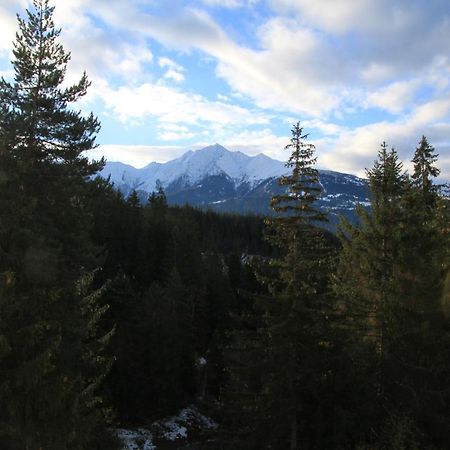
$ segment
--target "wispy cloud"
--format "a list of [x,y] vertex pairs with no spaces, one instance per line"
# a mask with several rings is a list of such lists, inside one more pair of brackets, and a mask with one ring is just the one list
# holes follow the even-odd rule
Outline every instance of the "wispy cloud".
[[184,71],[185,73],[185,68],[175,62],[169,58],[165,57],[160,57],[158,62],[160,67],[167,69],[164,75],[164,78],[172,80],[178,83],[185,80]]

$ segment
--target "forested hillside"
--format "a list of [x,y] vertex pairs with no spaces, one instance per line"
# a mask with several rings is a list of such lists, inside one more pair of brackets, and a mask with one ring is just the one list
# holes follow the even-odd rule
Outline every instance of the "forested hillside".
[[287,173],[279,179],[280,191],[271,199],[271,217],[223,215],[190,207],[169,207],[163,188],[151,193],[144,203],[135,191],[126,198],[98,174],[105,162],[88,160],[84,152],[94,147],[101,125],[93,114],[87,116],[76,110],[76,102],[85,95],[90,85],[85,73],[77,84],[65,86],[64,79],[70,55],[62,48],[49,0],[36,0],[26,19],[20,19],[13,60],[15,79],[0,83],[0,450],[118,450],[124,448],[123,429],[147,429],[153,423],[189,406],[212,419],[209,430],[176,436],[174,441],[149,444],[145,448],[258,450],[263,449],[450,449],[450,331],[449,274],[450,204],[435,180],[439,173],[437,152],[424,136],[411,152],[414,171],[407,175],[396,151],[383,143],[373,167],[367,171],[372,205],[370,211],[360,205],[357,224],[342,219],[337,236],[316,225],[328,221],[327,214],[316,206],[321,193],[315,151],[300,123],[294,125],[286,145]]

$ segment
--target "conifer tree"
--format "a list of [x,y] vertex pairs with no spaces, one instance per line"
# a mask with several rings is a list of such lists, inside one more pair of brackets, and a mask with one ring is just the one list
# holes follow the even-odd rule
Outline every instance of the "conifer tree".
[[14,82],[0,79],[0,139],[2,146],[0,157],[8,163],[2,166],[3,175],[0,190],[2,217],[0,224],[0,272],[10,280],[0,299],[0,335],[6,344],[0,363],[0,443],[2,448],[35,450],[43,448],[53,450],[115,447],[104,439],[106,413],[96,392],[109,364],[100,354],[110,335],[98,335],[97,325],[104,312],[97,292],[89,286],[97,264],[96,249],[90,240],[91,216],[87,208],[87,179],[101,167],[102,162],[89,162],[82,152],[93,147],[99,123],[92,114],[86,117],[71,108],[71,104],[84,95],[89,84],[85,74],[77,85],[61,88],[70,56],[58,42],[59,30],[55,29],[52,18],[54,8],[49,6],[48,0],[35,0],[26,20],[19,18],[19,27],[13,52]]
[[405,307],[417,312],[422,311],[436,311],[440,309],[440,299],[444,280],[446,244],[442,226],[441,227],[439,211],[443,202],[439,192],[439,187],[433,180],[440,172],[436,165],[438,155],[434,154],[434,148],[428,143],[427,138],[423,136],[416,150],[412,161],[414,165],[414,172],[406,185],[401,204],[402,210],[401,220],[404,224],[400,232],[401,248],[397,263],[398,267],[397,274],[401,284],[400,293],[404,299]]
[[100,126],[98,120],[91,114],[86,117],[68,106],[85,95],[90,84],[85,73],[77,84],[65,88],[61,87],[65,77],[67,64],[70,59],[70,54],[66,52],[58,41],[60,30],[56,29],[52,19],[54,8],[49,6],[48,0],[33,0],[34,12],[27,11],[27,20],[18,17],[20,32],[17,34],[13,52],[14,57],[13,64],[15,73],[14,82],[10,83],[2,79],[0,83],[1,104],[5,111],[6,120],[2,121],[1,129],[10,142],[10,149],[16,157],[32,166],[44,162],[54,167],[54,162],[63,162],[71,166],[70,175],[90,176],[99,170],[99,164],[89,162],[82,152],[93,148],[96,134]]
[[441,401],[447,405],[447,384],[443,375],[440,388],[432,381],[446,370],[436,354],[446,340],[439,303],[443,284],[443,254],[447,246],[436,226],[438,197],[430,177],[440,172],[433,165],[436,161],[424,137],[415,155],[415,176],[411,182],[403,172],[395,150],[388,151],[384,142],[374,167],[367,171],[371,193],[372,208],[370,214],[361,207],[359,211],[360,223],[356,227],[344,222],[340,234],[343,247],[339,262],[338,281],[339,292],[345,299],[345,310],[349,318],[348,325],[367,347],[367,363],[371,359],[370,346],[376,359],[375,382],[377,401],[374,410],[380,417],[373,422],[373,429],[377,430],[378,437],[371,436],[372,445],[418,446],[427,447],[433,439],[428,422],[433,421],[422,405],[432,403],[433,393],[442,389]]
[[[280,185],[286,187],[286,193],[272,197],[272,207],[280,214],[268,220],[268,238],[281,252],[280,258],[272,260],[264,281],[269,284],[270,295],[258,295],[255,299],[255,313],[246,320],[245,331],[235,349],[232,344],[231,356],[237,369],[231,369],[231,381],[235,390],[240,388],[244,406],[240,407],[247,416],[241,421],[246,423],[246,429],[240,430],[250,448],[296,449],[301,448],[325,448],[331,444],[327,439],[339,439],[330,430],[336,424],[332,412],[323,395],[335,373],[332,368],[335,349],[333,322],[333,298],[330,288],[330,278],[332,263],[332,249],[325,237],[325,232],[315,225],[326,220],[326,216],[315,207],[314,203],[321,194],[318,171],[314,167],[314,146],[305,142],[307,136],[304,132],[298,122],[293,128],[291,142],[285,147],[292,152],[287,165],[291,170],[290,174],[280,179]],[[239,347],[245,349],[245,355],[251,355],[250,363],[239,362]],[[235,374],[241,374],[236,381]]]
[[[449,270],[448,254],[449,244],[447,231],[449,220],[444,198],[440,194],[440,187],[433,179],[441,173],[436,165],[437,159],[434,149],[423,135],[413,157],[414,172],[402,198],[402,226],[399,233],[400,244],[395,273],[398,285],[398,299],[408,320],[403,320],[408,344],[402,346],[402,356],[407,373],[401,383],[410,387],[409,395],[413,391],[417,403],[430,405],[429,408],[417,408],[413,402],[410,408],[415,419],[420,425],[423,431],[434,444],[439,446],[448,438],[449,428],[445,424],[448,419],[449,391],[450,386],[445,380],[448,366],[442,359],[449,337],[448,329],[443,314],[443,292],[445,280]],[[437,413],[431,406],[435,401],[438,392],[443,408]],[[430,426],[433,422],[442,424],[438,427]]]
[[4,140],[7,152],[14,161],[16,173],[17,189],[31,204],[34,226],[38,233],[38,224],[45,223],[45,227],[52,227],[52,236],[63,246],[57,253],[68,262],[86,265],[85,256],[93,253],[86,248],[87,239],[78,239],[80,233],[87,233],[88,223],[83,199],[84,181],[102,167],[103,161],[90,162],[83,152],[95,146],[95,136],[100,127],[98,120],[91,114],[85,117],[71,106],[84,95],[90,84],[85,73],[77,84],[64,88],[62,86],[70,54],[65,52],[58,40],[60,30],[56,29],[52,19],[54,8],[49,6],[48,0],[34,0],[34,11],[27,11],[27,21],[18,17],[19,29],[13,51],[14,82],[0,81],[0,104],[3,112],[0,124],[0,134]]
[[[366,171],[368,177],[371,196],[371,214],[367,213],[362,207],[357,210],[360,217],[360,226],[352,226],[345,219],[342,223],[340,238],[343,244],[340,272],[343,277],[350,276],[353,280],[346,285],[351,289],[358,290],[369,302],[360,301],[367,309],[366,314],[372,317],[377,316],[389,304],[396,251],[396,230],[398,221],[400,217],[400,200],[405,184],[405,177],[402,171],[402,165],[395,150],[387,151],[387,145],[383,141],[373,168]],[[383,347],[383,325],[369,321],[378,331],[378,343],[381,352]],[[347,262],[347,257],[354,260]]]
[[412,161],[414,165],[414,171],[411,177],[413,186],[421,193],[423,205],[429,208],[433,207],[436,199],[436,195],[438,190],[438,186],[434,185],[432,179],[436,177],[440,174],[440,170],[435,165],[439,155],[435,153],[435,149],[428,142],[426,137],[423,135],[417,147]]
[[328,220],[325,213],[318,210],[314,203],[322,193],[318,172],[315,168],[314,146],[306,142],[307,136],[298,122],[293,128],[291,142],[285,147],[292,152],[286,166],[292,170],[290,174],[280,179],[280,185],[287,188],[286,193],[272,197],[271,207],[279,214],[269,221],[269,241],[281,248],[282,259],[272,261],[282,285],[275,288],[276,297],[280,304],[280,310],[268,328],[273,356],[286,375],[277,374],[279,394],[285,403],[277,407],[288,409],[290,450],[302,447],[320,448],[326,445],[326,428],[329,421],[322,396],[328,383],[325,373],[331,374],[334,348],[334,321],[336,317],[334,309],[334,299],[330,289],[330,277],[332,269],[332,248],[319,224]]
[[157,189],[157,191],[153,191],[150,195],[148,199],[148,203],[150,207],[156,210],[161,214],[164,214],[165,210],[166,210],[168,205],[167,200],[167,198],[163,188],[160,184]]
[[[343,221],[341,238],[343,246],[339,270],[343,285],[347,287],[350,301],[354,300],[353,309],[350,315],[361,320],[357,328],[369,337],[377,348],[380,355],[380,380],[384,379],[383,370],[383,363],[391,325],[388,319],[393,317],[390,312],[397,304],[395,295],[394,276],[395,259],[398,253],[398,241],[397,224],[400,218],[400,200],[405,182],[402,165],[394,148],[389,151],[384,141],[372,169],[366,170],[371,194],[371,214],[367,213],[363,208],[359,208],[360,222],[359,226],[353,226]],[[380,381],[380,391],[383,391],[383,381]]]

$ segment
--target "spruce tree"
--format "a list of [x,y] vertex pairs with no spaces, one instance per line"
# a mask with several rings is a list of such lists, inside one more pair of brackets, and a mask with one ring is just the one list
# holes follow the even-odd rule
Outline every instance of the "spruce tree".
[[267,238],[279,249],[280,257],[272,260],[263,277],[271,295],[254,296],[255,312],[244,319],[243,330],[237,338],[238,343],[230,345],[229,358],[235,361],[231,366],[231,382],[230,405],[239,401],[238,391],[241,397],[241,422],[246,424],[240,431],[241,446],[245,441],[249,448],[297,449],[302,448],[328,448],[340,440],[333,430],[336,424],[334,410],[327,402],[330,398],[327,391],[336,378],[334,363],[336,344],[334,326],[335,320],[334,302],[330,287],[330,280],[333,250],[325,236],[325,231],[315,226],[326,220],[325,214],[317,209],[314,203],[321,194],[318,171],[314,167],[314,146],[305,142],[307,136],[298,122],[293,128],[291,142],[285,148],[292,152],[287,164],[292,172],[280,179],[280,185],[286,188],[285,193],[272,197],[272,207],[279,214],[268,220]]
[[270,383],[275,389],[272,394],[280,398],[276,401],[278,410],[284,410],[284,417],[289,417],[289,448],[293,450],[301,447],[322,448],[330,445],[336,437],[331,430],[330,423],[334,423],[333,410],[324,398],[331,379],[336,380],[336,372],[333,363],[337,346],[335,301],[330,288],[330,279],[333,263],[333,249],[320,225],[327,221],[326,214],[318,209],[315,203],[322,193],[318,171],[315,167],[314,146],[306,142],[307,136],[298,122],[293,128],[291,142],[285,148],[292,153],[286,165],[291,171],[289,175],[281,177],[279,184],[286,188],[286,193],[272,197],[271,207],[279,214],[268,220],[268,240],[281,249],[281,258],[271,261],[278,279],[273,291],[281,309],[270,320],[266,331],[271,342],[269,347],[277,369],[284,372],[271,377]]
[[70,106],[86,93],[89,83],[85,74],[77,85],[61,88],[70,56],[58,42],[59,30],[55,29],[52,18],[54,10],[46,0],[35,0],[26,20],[20,19],[13,53],[14,81],[0,80],[0,140],[2,144],[0,157],[8,163],[3,166],[0,187],[2,218],[0,224],[0,271],[9,281],[0,298],[0,335],[7,344],[0,360],[0,440],[2,448],[35,450],[43,448],[51,450],[98,448],[112,445],[102,441],[107,414],[96,392],[109,364],[100,354],[110,335],[99,336],[97,326],[105,310],[95,289],[89,287],[98,261],[95,248],[90,239],[91,215],[87,208],[87,179],[101,167],[102,162],[90,162],[82,153],[94,146],[99,123],[92,114],[85,117]]
[[371,196],[371,213],[367,213],[363,208],[359,208],[360,224],[354,227],[344,220],[340,235],[343,246],[343,250],[340,260],[339,275],[349,295],[349,300],[354,302],[350,314],[358,324],[357,328],[373,342],[380,354],[379,383],[380,393],[384,388],[384,357],[386,353],[392,324],[388,320],[393,317],[390,311],[397,306],[395,294],[394,277],[395,260],[398,253],[398,240],[397,225],[400,218],[400,200],[405,182],[405,177],[402,171],[402,165],[395,150],[388,150],[384,141],[372,168],[366,171],[368,177]]
[[401,283],[401,294],[404,299],[405,307],[417,312],[432,312],[440,309],[440,300],[445,274],[446,244],[439,213],[443,200],[439,193],[440,187],[432,180],[441,172],[436,166],[437,156],[434,152],[434,148],[428,143],[427,138],[423,136],[416,150],[412,161],[414,165],[414,171],[406,186],[402,199],[402,216],[400,220],[405,224],[400,233],[401,245],[401,252],[399,253],[397,274]]
[[423,135],[416,150],[412,161],[414,165],[414,171],[411,177],[413,186],[421,193],[423,205],[431,209],[434,205],[436,200],[436,195],[438,191],[438,186],[434,185],[432,180],[440,174],[440,169],[435,166],[439,155],[435,153],[435,149],[428,142],[426,137]]
[[[428,438],[436,445],[440,446],[449,437],[448,417],[449,393],[450,385],[446,382],[448,366],[443,357],[449,338],[447,319],[443,317],[443,293],[445,281],[449,271],[448,251],[449,245],[447,228],[449,220],[445,199],[440,195],[440,186],[433,180],[441,173],[436,165],[437,159],[434,149],[423,135],[413,156],[414,172],[402,198],[402,226],[399,233],[400,245],[395,276],[398,284],[398,298],[404,310],[404,315],[408,317],[407,328],[408,344],[402,346],[402,355],[408,355],[404,359],[407,372],[402,384],[410,386],[409,397],[414,391],[415,401],[410,408],[414,418]],[[440,398],[439,412],[433,410],[432,404],[436,404],[436,397]],[[416,407],[418,403],[429,407]]]
[[[384,142],[374,167],[367,171],[372,205],[370,213],[359,207],[359,224],[355,226],[343,222],[340,234],[343,250],[340,256],[338,275],[338,287],[348,319],[348,327],[366,344],[366,365],[375,357],[376,367],[372,381],[377,400],[373,409],[378,417],[372,425],[375,434],[367,438],[372,445],[409,447],[413,445],[423,448],[440,441],[430,433],[433,413],[422,405],[431,405],[439,391],[442,404],[448,404],[448,385],[443,374],[447,370],[438,355],[448,339],[439,305],[444,277],[443,264],[447,245],[440,230],[437,206],[440,202],[431,178],[438,170],[426,139],[422,140],[414,158],[416,162],[414,178],[410,180],[402,171],[402,165],[395,150],[388,151]],[[436,384],[436,376],[442,380]]]

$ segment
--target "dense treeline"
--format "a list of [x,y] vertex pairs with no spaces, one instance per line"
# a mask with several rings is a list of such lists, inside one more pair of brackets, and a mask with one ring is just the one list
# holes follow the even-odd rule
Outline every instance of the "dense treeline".
[[204,212],[188,207],[168,207],[163,191],[152,194],[146,205],[140,205],[135,192],[126,199],[103,179],[97,179],[91,183],[94,190],[93,199],[101,203],[93,206],[93,234],[96,245],[104,250],[104,262],[96,280],[100,285],[109,282],[104,298],[110,309],[106,317],[107,329],[117,326],[112,342],[112,354],[117,359],[107,380],[106,387],[111,393],[113,403],[122,422],[135,422],[164,416],[191,402],[208,394],[218,393],[223,376],[222,348],[229,327],[231,313],[240,314],[245,302],[240,299],[239,290],[257,291],[261,287],[249,265],[243,264],[242,256],[250,251],[263,256],[267,250],[267,245],[262,239],[263,220],[257,217],[223,216],[210,212]]
[[413,154],[413,174],[406,174],[395,150],[383,144],[373,168],[367,171],[372,203],[371,212],[361,207],[357,225],[342,220],[338,238],[316,226],[328,219],[314,204],[321,194],[314,153],[299,123],[294,126],[288,146],[290,174],[279,180],[285,191],[271,199],[275,215],[269,219],[218,214],[189,207],[169,207],[162,189],[155,191],[143,205],[135,192],[125,199],[109,182],[94,176],[105,162],[88,160],[82,152],[94,147],[99,124],[95,116],[78,113],[72,104],[85,94],[89,84],[85,74],[77,85],[61,88],[70,55],[60,46],[48,0],[37,0],[26,21],[20,20],[14,55],[15,81],[0,80],[0,448],[11,450],[112,450],[120,447],[112,431],[119,424],[144,424],[194,402],[208,408],[221,425],[208,449],[442,449],[450,447],[450,324],[444,303],[449,272],[449,203],[433,180],[439,173],[435,151],[424,136]]

